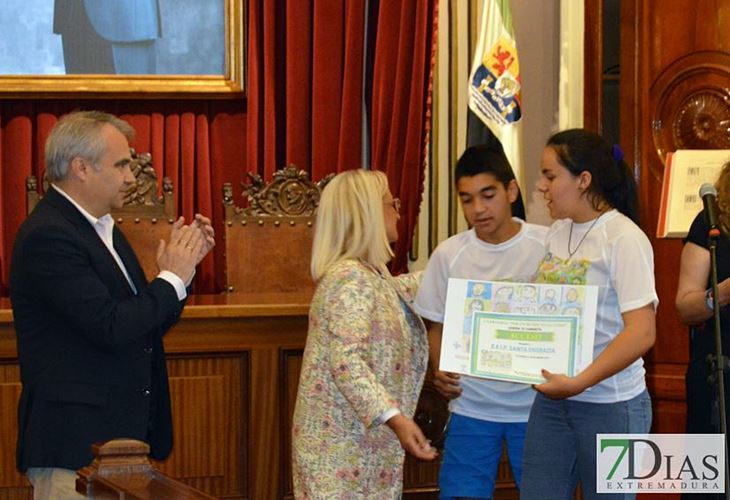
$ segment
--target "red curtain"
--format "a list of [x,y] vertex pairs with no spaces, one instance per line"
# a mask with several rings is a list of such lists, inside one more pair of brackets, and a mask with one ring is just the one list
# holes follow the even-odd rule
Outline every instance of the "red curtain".
[[[26,213],[25,180],[28,174],[43,175],[43,146],[48,133],[61,115],[76,109],[101,109],[124,117],[136,128],[135,150],[151,153],[159,178],[170,176],[177,194],[178,212],[189,219],[196,211],[212,216],[221,243],[223,214],[221,188],[225,181],[237,187],[250,170],[270,179],[275,170],[291,163],[308,172],[315,181],[330,173],[362,167],[363,98],[373,106],[370,126],[372,167],[387,172],[394,195],[402,199],[404,206],[394,271],[404,270],[420,203],[426,135],[435,0],[370,0],[369,40],[374,40],[370,61],[364,62],[366,0],[249,0],[247,99],[213,100],[145,100],[15,99],[0,101],[0,291],[7,292],[9,260],[15,235]],[[195,292],[211,293],[223,290],[222,244],[198,269]],[[240,191],[234,188],[237,203],[241,204]],[[365,65],[372,79],[362,77]],[[363,80],[372,81],[372,87],[363,88]]]
[[[138,152],[150,152],[160,181],[164,175],[170,177],[175,189],[178,212],[189,220],[197,211],[209,215],[215,221],[219,244],[223,231],[222,184],[228,181],[237,184],[244,176],[245,167],[241,160],[245,155],[246,117],[243,100],[206,101],[202,100],[161,100],[157,101],[117,100],[7,100],[0,103],[0,262],[0,282],[7,293],[8,273],[13,242],[19,226],[26,217],[25,178],[32,173],[40,179],[44,172],[44,143],[51,129],[61,115],[77,109],[100,109],[119,115],[136,129],[136,137],[132,145]],[[213,255],[206,258],[198,269],[195,282],[195,293],[213,293],[222,290],[222,247],[220,244]]]
[[342,1],[338,0],[250,0],[249,5],[249,64],[248,97],[249,101],[248,164],[253,165],[269,180],[274,171],[290,163],[310,173],[311,179],[317,181],[328,174],[362,166],[362,93],[363,47],[365,19],[365,0]]
[[428,140],[429,107],[433,62],[437,0],[380,1],[377,23],[373,77],[371,127],[372,131],[371,168],[386,172],[393,195],[402,199],[402,208],[398,239],[391,268],[395,274],[407,270],[408,255],[416,225],[422,196],[425,165],[425,153]]
[[248,164],[253,165],[269,179],[275,170],[291,163],[310,173],[312,180],[319,180],[327,174],[362,167],[363,99],[372,104],[371,134],[372,168],[387,172],[393,194],[401,198],[404,207],[393,269],[397,273],[406,270],[408,252],[416,223],[422,191],[427,125],[436,0],[370,0],[368,38],[375,41],[371,62],[372,88],[363,89],[366,0],[288,0],[284,1],[252,0],[249,4],[249,101]]

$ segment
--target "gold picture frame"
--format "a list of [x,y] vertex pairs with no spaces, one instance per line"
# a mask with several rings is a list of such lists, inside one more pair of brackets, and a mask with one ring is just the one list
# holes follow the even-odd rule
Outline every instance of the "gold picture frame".
[[246,41],[246,0],[224,0],[225,24],[225,67],[224,74],[216,75],[157,75],[76,74],[72,75],[0,75],[0,98],[56,98],[60,97],[89,98],[103,97],[126,98],[154,98],[175,96],[187,98],[204,97],[240,97],[245,95]]

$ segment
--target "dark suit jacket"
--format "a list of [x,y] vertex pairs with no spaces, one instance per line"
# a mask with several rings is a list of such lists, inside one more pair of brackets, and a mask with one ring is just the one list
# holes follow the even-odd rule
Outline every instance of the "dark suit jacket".
[[20,228],[14,245],[10,274],[10,292],[17,335],[22,388],[18,411],[17,467],[21,472],[30,467],[58,467],[76,469],[91,463],[91,443],[122,437],[144,440],[150,444],[152,458],[165,459],[172,448],[171,410],[162,336],[178,319],[183,307],[172,285],[160,278],[148,283],[133,251],[119,230],[114,230],[114,245],[138,291],[136,297],[121,270],[91,225],[73,205],[54,189],[50,189]]

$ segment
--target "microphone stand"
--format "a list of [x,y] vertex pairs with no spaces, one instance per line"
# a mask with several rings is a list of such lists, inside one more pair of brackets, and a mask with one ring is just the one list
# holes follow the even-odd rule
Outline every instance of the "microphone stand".
[[717,400],[719,411],[719,428],[724,440],[725,446],[725,495],[726,500],[730,500],[730,476],[728,466],[727,426],[724,375],[724,368],[725,364],[722,349],[722,343],[717,268],[717,259],[716,254],[717,240],[720,234],[719,230],[715,228],[710,228],[709,235],[710,267],[713,302],[713,316],[715,347],[715,355],[711,362],[711,369],[714,373]]

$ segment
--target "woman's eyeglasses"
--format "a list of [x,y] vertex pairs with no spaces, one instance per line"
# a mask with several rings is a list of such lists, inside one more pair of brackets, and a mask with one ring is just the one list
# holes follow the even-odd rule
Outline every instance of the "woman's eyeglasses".
[[390,206],[398,213],[400,213],[401,207],[401,203],[400,199],[396,198],[395,198],[390,202],[386,202],[386,204]]

